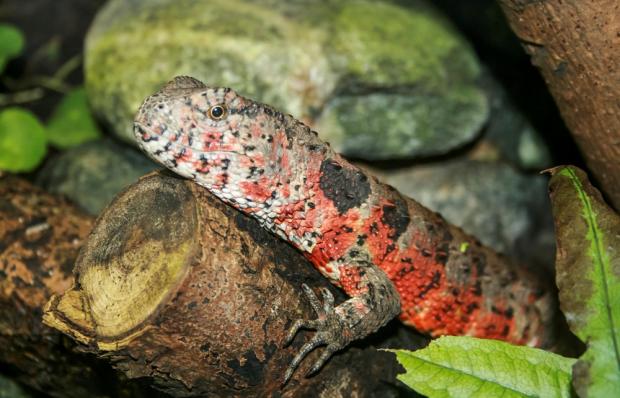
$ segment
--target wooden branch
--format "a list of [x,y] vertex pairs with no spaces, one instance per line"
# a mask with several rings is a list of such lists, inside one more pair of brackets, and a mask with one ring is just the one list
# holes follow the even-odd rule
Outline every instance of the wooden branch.
[[[573,134],[591,170],[614,207],[620,210],[620,3],[616,0],[576,1],[548,0],[542,1],[498,0],[513,30],[532,59],[532,63],[539,68],[553,96],[565,122]],[[558,142],[558,147],[564,143]]]
[[[308,379],[302,377],[321,351],[313,353],[302,365],[290,383],[281,391],[281,384],[285,369],[296,352],[313,334],[301,331],[290,348],[281,348],[282,342],[293,319],[316,317],[299,289],[303,281],[314,287],[329,287],[337,297],[343,298],[295,249],[266,231],[254,220],[223,204],[201,187],[165,172],[160,172],[145,177],[116,198],[99,218],[76,263],[76,284],[67,292],[50,300],[44,316],[45,322],[80,341],[92,352],[109,359],[130,378],[143,378],[173,396],[269,396],[273,395],[296,396],[340,395],[341,390],[354,391],[361,396],[384,395],[397,388],[393,378],[398,368],[391,354],[368,349],[351,348],[333,358],[318,375]],[[403,337],[395,345],[414,349],[410,333],[399,332]]]
[[41,319],[43,308],[52,294],[59,294],[71,286],[73,282],[72,269],[80,247],[93,225],[93,219],[59,197],[50,195],[22,180],[12,177],[0,177],[0,348],[0,362],[3,370],[19,381],[37,390],[56,397],[129,397],[153,396],[153,391],[133,384],[124,383],[108,364],[78,351],[76,344],[57,331],[42,324]]

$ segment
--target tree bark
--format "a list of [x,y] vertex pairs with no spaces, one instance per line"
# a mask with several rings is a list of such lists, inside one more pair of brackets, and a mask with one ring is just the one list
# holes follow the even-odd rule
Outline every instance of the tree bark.
[[11,377],[34,389],[56,397],[130,397],[153,396],[153,391],[131,383],[124,383],[116,372],[106,363],[79,351],[75,343],[57,331],[42,324],[41,319],[44,306],[52,294],[59,294],[71,286],[73,282],[72,268],[80,247],[93,225],[93,219],[61,198],[47,194],[23,180],[12,177],[0,177],[0,368]]
[[[398,368],[392,355],[371,349],[350,348],[332,358],[318,374],[309,379],[302,377],[320,353],[320,349],[308,356],[286,387],[281,386],[285,369],[302,344],[312,336],[312,332],[300,332],[290,347],[281,347],[293,319],[315,317],[299,286],[305,281],[312,287],[327,287],[339,298],[344,299],[295,249],[266,231],[254,220],[223,204],[205,189],[163,171],[144,177],[116,198],[100,216],[76,263],[76,284],[64,294],[50,299],[43,321],[85,344],[89,351],[107,358],[130,378],[143,378],[173,396],[324,396],[348,395],[351,390],[358,396],[395,396],[400,388],[394,379]],[[425,340],[393,323],[373,342],[408,348],[418,348]]]
[[533,64],[539,68],[554,98],[564,120],[571,131],[584,156],[589,167],[614,207],[620,211],[620,2],[613,0],[584,1],[580,0],[552,0],[536,1],[514,0],[498,0],[512,28],[531,57]]

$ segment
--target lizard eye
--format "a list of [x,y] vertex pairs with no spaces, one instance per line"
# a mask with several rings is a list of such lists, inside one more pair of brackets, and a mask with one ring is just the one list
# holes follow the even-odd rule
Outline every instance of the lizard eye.
[[227,111],[225,106],[221,105],[215,105],[211,107],[210,107],[208,111],[208,117],[214,120],[219,120],[223,118],[226,115]]

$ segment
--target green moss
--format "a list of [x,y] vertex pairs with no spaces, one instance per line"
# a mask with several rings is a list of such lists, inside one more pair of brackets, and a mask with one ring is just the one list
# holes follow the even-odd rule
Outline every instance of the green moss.
[[[410,148],[411,124],[424,126],[422,134],[432,134],[431,128],[442,130],[464,120],[464,135],[471,137],[485,113],[474,82],[478,72],[476,60],[469,48],[442,19],[417,6],[402,7],[383,2],[328,0],[319,1],[247,0],[178,1],[166,0],[129,2],[112,0],[101,11],[87,39],[85,63],[87,89],[92,104],[98,115],[111,124],[118,135],[132,142],[131,121],[142,100],[176,75],[189,75],[204,81],[207,85],[232,87],[241,94],[272,105],[312,124],[324,109],[331,107],[328,101],[353,92],[360,87],[403,93],[413,98],[407,104],[418,108],[410,109],[388,101],[378,104],[380,113],[391,116],[368,121],[362,108],[355,112],[359,119],[347,121],[338,120],[347,109],[342,106],[330,127],[345,129],[343,139],[360,139],[342,147],[361,148],[377,139],[376,135],[383,132],[391,139],[384,141],[401,156],[403,148]],[[426,121],[428,108],[449,106],[449,112],[458,112],[442,123]],[[373,126],[375,136],[366,138],[347,129],[366,124]],[[412,118],[422,113],[421,120]],[[475,109],[483,111],[471,116]],[[386,151],[382,156],[387,157],[392,152]]]
[[322,138],[332,143],[336,150],[348,156],[374,160],[437,155],[446,153],[451,149],[465,144],[473,139],[488,116],[488,106],[485,98],[481,91],[469,86],[463,86],[453,90],[442,96],[411,93],[390,94],[386,93],[339,97],[333,101],[320,121],[319,128]]
[[334,20],[334,24],[338,27],[333,38],[333,56],[343,59],[349,72],[364,82],[385,85],[422,83],[426,86],[438,86],[445,85],[447,81],[454,80],[455,76],[449,76],[446,72],[450,64],[458,64],[458,74],[455,78],[461,82],[470,81],[476,77],[479,72],[475,58],[469,47],[441,18],[426,11],[413,11],[389,4],[377,2],[354,2],[344,7]]

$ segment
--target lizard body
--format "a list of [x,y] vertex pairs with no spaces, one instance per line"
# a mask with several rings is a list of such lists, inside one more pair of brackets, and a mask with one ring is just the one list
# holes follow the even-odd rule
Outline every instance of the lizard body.
[[542,287],[533,276],[512,264],[439,216],[348,162],[337,154],[308,127],[291,116],[241,96],[227,88],[211,88],[190,77],[177,77],[144,101],[135,119],[135,136],[141,148],[156,161],[205,187],[226,203],[255,218],[265,227],[298,248],[326,278],[341,288],[351,298],[335,307],[330,292],[322,291],[322,303],[307,286],[303,288],[318,316],[317,320],[298,320],[289,331],[288,340],[292,339],[300,328],[316,329],[316,333],[293,360],[285,376],[286,381],[307,353],[322,344],[326,349],[309,373],[317,371],[334,352],[375,331],[397,315],[404,323],[432,336],[447,335],[468,335],[536,346],[548,346],[553,340],[551,322],[553,295]]

